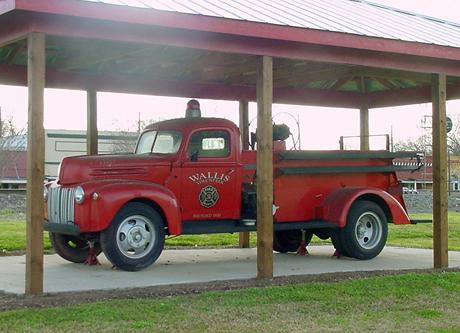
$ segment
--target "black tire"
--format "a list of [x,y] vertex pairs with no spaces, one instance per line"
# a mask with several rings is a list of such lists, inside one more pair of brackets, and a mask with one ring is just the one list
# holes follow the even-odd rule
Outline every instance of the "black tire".
[[350,255],[345,249],[340,238],[339,233],[340,235],[340,230],[335,230],[331,232],[331,240],[333,245],[335,249],[339,254],[341,256],[351,257],[350,256]]
[[338,236],[340,244],[343,248],[343,254],[352,257],[363,260],[371,259],[377,256],[383,249],[386,243],[388,231],[388,224],[387,219],[381,207],[376,203],[368,201],[358,201],[352,205],[349,212],[345,228],[338,230]]
[[[300,244],[302,238],[302,234],[301,230],[284,230],[280,231],[274,231],[273,240],[273,249],[278,252],[283,253],[292,252],[296,252]],[[309,244],[312,238],[313,234],[307,231],[305,235],[306,246]]]
[[139,271],[153,264],[160,255],[164,247],[165,233],[165,226],[162,218],[159,213],[149,206],[142,203],[133,202],[127,204],[121,208],[114,218],[110,226],[101,233],[101,245],[104,253],[110,262],[117,268],[127,271]]
[[[88,255],[89,251],[89,244],[87,240],[80,238],[76,236],[61,234],[50,232],[49,235],[50,241],[56,253],[63,258],[71,262],[78,263],[84,263]],[[102,252],[99,242],[95,242],[94,247],[96,256]]]

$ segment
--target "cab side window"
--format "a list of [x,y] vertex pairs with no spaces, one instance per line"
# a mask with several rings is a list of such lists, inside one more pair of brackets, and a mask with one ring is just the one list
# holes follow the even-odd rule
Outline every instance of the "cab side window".
[[230,155],[230,143],[229,132],[222,130],[208,130],[196,132],[192,135],[187,149],[188,156],[197,155],[196,157],[219,158],[226,157]]

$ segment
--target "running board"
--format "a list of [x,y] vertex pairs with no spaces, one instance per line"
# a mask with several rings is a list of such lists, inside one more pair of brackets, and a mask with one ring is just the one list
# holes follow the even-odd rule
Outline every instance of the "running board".
[[411,224],[427,223],[431,223],[434,221],[427,219],[425,219],[413,220],[412,219],[410,220]]
[[[251,231],[256,231],[257,228],[254,220],[242,219],[244,220],[211,220],[189,221],[183,221],[183,227],[182,234],[202,234],[225,233],[229,233]],[[333,229],[337,228],[337,225],[329,222],[312,220],[313,221],[295,222],[278,222],[273,224],[273,228],[275,231],[284,230],[313,229],[323,229],[321,228]],[[253,221],[255,223],[248,223]]]

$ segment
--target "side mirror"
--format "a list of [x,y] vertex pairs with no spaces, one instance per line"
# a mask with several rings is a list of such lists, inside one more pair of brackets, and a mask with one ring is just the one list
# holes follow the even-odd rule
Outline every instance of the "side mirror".
[[192,149],[190,156],[190,160],[193,162],[196,162],[198,159],[199,152],[198,149]]
[[255,132],[251,132],[250,135],[250,146],[252,150],[255,150],[255,145],[257,141],[257,137]]

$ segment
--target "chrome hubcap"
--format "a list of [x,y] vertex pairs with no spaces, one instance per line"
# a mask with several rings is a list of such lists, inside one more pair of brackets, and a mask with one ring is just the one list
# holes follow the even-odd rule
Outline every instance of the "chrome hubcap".
[[138,215],[128,217],[120,223],[120,225],[117,231],[117,244],[120,251],[127,257],[134,259],[140,258],[146,255],[153,247],[155,240],[154,227],[152,222],[144,216]]
[[359,245],[365,249],[371,249],[378,245],[383,233],[382,228],[382,223],[378,215],[373,212],[365,212],[359,217],[355,227],[355,235]]

